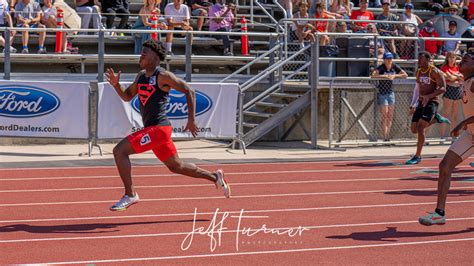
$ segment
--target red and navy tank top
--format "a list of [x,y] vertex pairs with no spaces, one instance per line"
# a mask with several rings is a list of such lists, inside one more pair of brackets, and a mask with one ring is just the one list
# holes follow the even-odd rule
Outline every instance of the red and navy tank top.
[[140,110],[144,126],[145,127],[158,125],[163,126],[171,125],[166,113],[167,106],[169,102],[169,93],[164,91],[159,88],[158,83],[158,76],[161,70],[162,71],[160,67],[157,67],[154,72],[150,77],[146,77],[146,76],[144,71],[140,72],[137,81],[138,96],[140,104]]

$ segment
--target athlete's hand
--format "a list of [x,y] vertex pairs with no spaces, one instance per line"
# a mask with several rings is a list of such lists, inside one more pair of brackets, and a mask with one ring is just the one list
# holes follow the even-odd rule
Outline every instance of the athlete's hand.
[[464,123],[464,121],[462,122],[455,127],[451,132],[451,136],[454,137],[458,137],[460,133],[461,130],[467,130],[467,124]]
[[413,115],[415,112],[416,108],[414,107],[410,107],[409,110],[409,115]]
[[428,96],[424,95],[425,96],[420,96],[422,100],[422,105],[423,107],[427,106],[428,103],[430,99]]
[[112,68],[108,68],[105,74],[106,74],[107,80],[111,86],[112,85],[114,87],[118,85],[119,84],[121,71],[119,71],[116,75]]
[[196,121],[188,120],[187,124],[184,130],[185,131],[189,130],[190,132],[193,136],[193,137],[197,137],[198,135],[198,127],[196,123],[194,122]]

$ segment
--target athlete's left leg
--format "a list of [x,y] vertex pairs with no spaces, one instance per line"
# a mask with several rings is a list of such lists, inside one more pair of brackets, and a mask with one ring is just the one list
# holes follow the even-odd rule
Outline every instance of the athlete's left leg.
[[206,170],[198,167],[192,163],[185,162],[179,158],[178,154],[176,153],[163,162],[171,172],[188,176],[196,178],[205,179],[215,183],[217,179],[217,175]]

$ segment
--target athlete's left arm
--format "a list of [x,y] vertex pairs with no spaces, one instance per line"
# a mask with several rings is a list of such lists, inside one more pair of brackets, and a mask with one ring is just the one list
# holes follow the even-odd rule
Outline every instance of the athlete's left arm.
[[467,125],[472,124],[474,123],[474,116],[472,116],[464,120],[460,123],[451,131],[451,135],[454,137],[458,137],[460,132],[463,128],[465,130],[467,129]]
[[176,89],[176,90],[185,94],[188,108],[188,121],[185,130],[189,130],[195,138],[198,134],[198,129],[197,125],[195,121],[195,90],[188,85],[185,81],[177,77],[173,73],[166,71],[164,71],[159,74],[158,78],[158,82],[161,89],[168,91],[172,88]]

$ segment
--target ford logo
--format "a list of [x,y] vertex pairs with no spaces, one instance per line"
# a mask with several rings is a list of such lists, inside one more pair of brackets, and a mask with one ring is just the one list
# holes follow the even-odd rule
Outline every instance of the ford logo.
[[[170,119],[183,119],[188,117],[188,111],[186,99],[185,94],[173,89],[169,91],[170,101],[167,107],[167,114]],[[195,91],[196,103],[196,117],[208,111],[212,106],[212,101],[210,97],[199,91]],[[132,101],[132,107],[136,112],[140,113],[140,104],[137,95]]]
[[56,110],[60,105],[60,100],[56,95],[46,90],[32,86],[20,85],[4,85],[0,87],[0,116],[13,117],[35,117],[48,114]]

